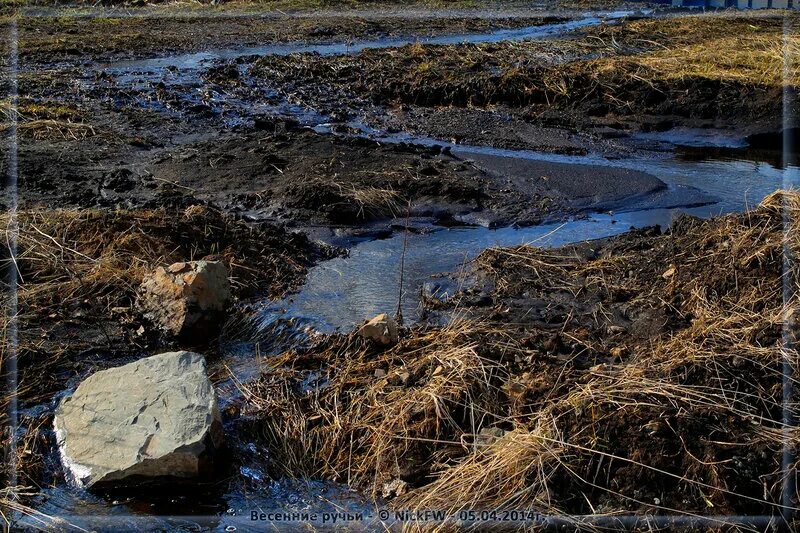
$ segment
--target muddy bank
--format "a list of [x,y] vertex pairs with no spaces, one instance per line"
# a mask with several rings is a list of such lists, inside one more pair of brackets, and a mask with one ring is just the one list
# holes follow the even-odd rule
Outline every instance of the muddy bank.
[[524,27],[563,21],[564,17],[550,15],[498,18],[477,18],[466,16],[438,16],[432,12],[427,16],[398,18],[342,16],[335,13],[318,15],[294,16],[278,13],[233,13],[203,14],[174,8],[165,12],[141,13],[137,15],[74,12],[72,16],[68,13],[20,17],[18,25],[20,61],[25,65],[117,60],[234,47],[244,48],[280,42],[305,42],[310,43],[343,42],[413,35],[421,39],[447,33],[476,33],[495,29]]
[[547,213],[549,203],[554,214],[564,208],[535,190],[505,191],[479,171],[433,149],[409,146],[385,146],[363,139],[341,139],[308,131],[297,130],[286,134],[251,134],[219,139],[212,142],[183,147],[149,166],[146,171],[155,178],[191,190],[197,189],[198,196],[210,199],[228,209],[243,211],[259,216],[297,223],[304,221],[315,223],[356,224],[378,219],[402,218],[408,214],[448,220],[468,212],[488,209],[507,221],[516,217],[510,212],[517,206],[537,217]]
[[[628,169],[616,169],[602,166],[583,164],[561,164],[552,162],[507,158],[491,155],[474,154],[469,156],[476,166],[522,189],[530,186],[530,182],[557,191],[567,201],[570,206],[577,209],[606,210],[620,207],[639,198],[661,192],[666,189],[665,183],[655,177],[644,172]],[[528,183],[518,183],[522,180]]]
[[[440,46],[409,45],[398,50],[368,50],[352,56],[318,57],[311,55],[265,57],[256,62],[254,73],[303,101],[347,101],[351,107],[371,103],[419,106],[498,107],[520,120],[542,126],[558,125],[573,129],[610,128],[619,130],[668,129],[675,126],[744,128],[748,132],[779,129],[782,120],[783,54],[784,17],[780,16],[687,16],[648,20],[636,20],[581,30],[560,38],[510,43]],[[790,14],[788,47],[796,48],[794,17]],[[436,123],[426,126],[426,117],[420,115],[418,129],[436,131]],[[476,126],[467,127],[466,137],[476,137]],[[798,85],[793,75],[784,82],[793,86]]]
[[[578,132],[562,124],[540,125],[521,120],[505,110],[449,107],[442,106],[432,107],[402,104],[389,106],[384,110],[368,112],[368,121],[376,125],[378,129],[407,132],[413,135],[443,139],[456,144],[489,146],[517,150],[533,150],[543,152],[573,155],[602,154],[609,156],[632,155],[632,151],[626,148],[623,143],[604,139],[602,135],[594,135],[590,132]],[[615,135],[609,135],[612,139],[626,136],[625,130],[614,130]]]
[[[798,197],[773,195],[752,212],[709,220],[681,218],[666,235],[654,228],[560,249],[525,247],[489,250],[476,260],[474,278],[449,305],[458,305],[460,317],[444,328],[406,330],[398,345],[386,349],[353,335],[334,335],[307,349],[288,352],[271,364],[243,406],[244,412],[263,421],[268,449],[290,473],[347,480],[403,509],[533,509],[543,513],[602,514],[618,512],[777,515],[781,499],[781,381],[783,318],[783,210],[797,214]],[[787,312],[796,313],[797,302],[792,295]]]
[[[16,292],[3,280],[4,305],[17,309],[13,327],[19,332],[14,349],[18,385],[16,391],[20,409],[39,406],[23,417],[20,465],[21,484],[39,485],[50,442],[48,404],[59,391],[91,371],[116,365],[177,345],[141,316],[134,303],[140,283],[156,267],[190,259],[209,259],[223,261],[230,271],[233,293],[239,302],[266,295],[278,297],[297,287],[312,263],[331,256],[333,251],[310,242],[307,238],[266,224],[246,224],[220,212],[198,205],[182,210],[48,210],[19,212],[16,262],[4,261],[4,268],[18,268],[19,276]],[[213,358],[216,349],[213,339],[209,346],[199,347]],[[3,322],[4,329],[11,328],[8,315]],[[4,227],[9,227],[9,215],[4,215]]]
[[654,193],[664,188],[663,182],[643,172],[594,166],[522,161],[482,156],[454,156],[435,147],[427,148],[408,145],[384,145],[363,139],[339,139],[306,131],[272,137],[250,135],[226,142],[215,141],[212,145],[190,146],[147,168],[150,175],[190,188],[201,187],[205,195],[224,195],[226,199],[218,202],[228,208],[262,213],[269,218],[352,224],[378,219],[402,218],[407,214],[432,217],[440,222],[481,220],[481,226],[532,225],[546,218],[557,219],[581,209],[591,209]]
[[[202,203],[253,218],[293,225],[316,224],[354,224],[412,216],[427,216],[442,224],[473,223],[490,226],[531,225],[546,219],[559,219],[582,210],[606,208],[664,190],[664,183],[649,174],[628,169],[529,161],[487,156],[455,155],[441,148],[396,144],[322,134],[299,127],[289,118],[257,116],[257,129],[216,135],[213,141],[185,142],[173,147],[138,146],[118,135],[101,134],[100,126],[82,138],[62,138],[50,131],[45,139],[29,139],[19,149],[19,201],[21,206],[104,207],[140,208],[181,207]],[[136,140],[129,121],[109,125]],[[144,132],[151,122],[142,122],[135,128]],[[157,126],[167,128],[168,121]]]

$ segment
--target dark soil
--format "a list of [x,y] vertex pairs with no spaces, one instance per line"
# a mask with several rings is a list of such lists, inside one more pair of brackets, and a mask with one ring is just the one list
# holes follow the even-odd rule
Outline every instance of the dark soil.
[[[447,224],[463,222],[487,225],[528,225],[587,209],[609,208],[623,201],[662,190],[664,184],[646,173],[598,166],[500,160],[402,144],[383,144],[369,140],[318,134],[298,126],[292,120],[274,116],[258,116],[255,127],[213,135],[213,141],[187,131],[204,120],[201,116],[185,121],[133,109],[112,113],[101,107],[93,118],[83,115],[91,126],[76,130],[77,123],[60,124],[28,130],[20,126],[24,141],[19,148],[19,204],[23,207],[116,207],[127,208],[184,207],[201,202],[253,218],[294,225],[321,224],[350,224],[412,216],[426,216]],[[40,106],[35,111],[49,117],[56,111]],[[168,136],[182,141],[170,147]],[[56,108],[58,112],[69,113],[71,108]]]
[[[765,48],[780,46],[784,20],[780,17],[718,17],[695,23],[690,16],[671,20],[635,21],[585,30],[559,39],[509,43],[432,46],[409,45],[398,50],[368,50],[352,56],[320,57],[310,54],[261,58],[253,71],[283,91],[308,102],[343,102],[343,106],[369,102],[385,106],[400,104],[433,108],[443,106],[492,108],[496,105],[524,123],[582,129],[613,126],[617,130],[621,121],[635,131],[654,121],[667,127],[697,125],[740,128],[746,123],[746,131],[779,130],[782,119],[782,84],[771,76],[759,80],[756,71],[775,58],[764,53]],[[441,130],[437,113],[432,117],[420,112],[414,120],[417,130],[434,133]],[[731,47],[725,66],[697,51]],[[466,131],[455,134],[467,140],[481,138],[481,131],[469,126],[465,118]],[[568,152],[576,147],[558,141],[554,148]],[[741,34],[746,39],[735,47],[729,36]],[[513,145],[516,140],[499,137],[499,145]],[[662,66],[674,62],[672,70]],[[778,61],[773,69],[782,69]]]
[[[684,513],[750,515],[775,514],[781,497],[781,437],[763,438],[781,427],[781,375],[783,322],[769,317],[782,315],[783,276],[797,277],[796,269],[783,273],[783,205],[795,213],[798,197],[774,195],[752,212],[705,221],[684,216],[665,234],[653,228],[560,249],[519,248],[488,250],[475,262],[480,295],[467,288],[450,305],[459,308],[459,320],[444,329],[414,328],[394,348],[382,348],[353,335],[328,337],[309,349],[285,354],[279,369],[266,372],[246,408],[262,417],[267,445],[289,471],[344,478],[391,499],[398,508],[486,509],[533,508],[543,512],[591,514],[615,510],[671,514],[677,509]],[[313,394],[299,392],[310,370],[322,368]]]
[[383,18],[374,15],[366,17],[323,14],[316,16],[290,16],[274,12],[266,15],[223,12],[212,14],[172,11],[128,16],[124,14],[89,16],[81,13],[20,18],[18,30],[20,60],[25,64],[69,63],[145,57],[170,53],[181,53],[231,47],[244,48],[279,42],[306,42],[313,43],[342,42],[411,35],[422,37],[448,33],[477,33],[495,29],[525,27],[564,20],[554,16],[540,16],[505,18],[435,17],[430,15],[410,18]]
[[170,154],[169,158],[155,162],[146,169],[151,177],[192,189],[198,188],[198,195],[228,209],[257,213],[268,218],[299,222],[305,220],[316,223],[353,224],[378,219],[402,217],[408,214],[449,220],[469,212],[487,210],[503,221],[532,221],[564,211],[563,203],[542,187],[508,189],[485,174],[435,149],[381,144],[361,139],[339,139],[310,132],[297,131],[289,134],[248,134],[185,147]]

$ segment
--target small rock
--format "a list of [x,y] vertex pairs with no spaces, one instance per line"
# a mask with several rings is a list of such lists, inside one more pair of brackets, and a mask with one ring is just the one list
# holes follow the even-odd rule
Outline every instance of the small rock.
[[378,379],[385,377],[387,374],[385,370],[383,369],[376,369],[374,373],[374,377]]
[[137,305],[147,318],[167,333],[175,337],[198,337],[203,338],[213,335],[221,325],[221,319],[231,300],[230,286],[226,266],[220,261],[194,261],[175,263],[166,268],[158,267],[153,274],[146,278],[141,285]]
[[184,351],[166,353],[150,357],[119,367],[97,372],[82,382],[71,396],[62,401],[55,415],[54,424],[60,455],[68,476],[80,487],[127,485],[144,481],[162,481],[167,478],[192,479],[210,471],[214,454],[222,445],[222,428],[216,393],[207,375],[204,356]]
[[410,383],[411,375],[407,370],[401,370],[403,371],[394,372],[390,377],[389,381],[391,385],[400,386],[406,386]]
[[408,488],[408,484],[404,481],[398,478],[384,484],[382,488],[382,494],[383,498],[388,499],[400,496],[406,493]]
[[363,338],[372,340],[379,344],[386,346],[392,345],[397,343],[399,339],[399,332],[397,324],[394,319],[384,313],[382,313],[366,323],[359,328],[359,335]]
[[475,443],[482,446],[486,446],[492,444],[505,435],[505,430],[495,427],[488,427],[486,428],[482,428],[478,434],[475,439]]
[[174,274],[181,272],[188,269],[189,267],[188,263],[182,262],[178,262],[171,265],[167,268],[167,271]]

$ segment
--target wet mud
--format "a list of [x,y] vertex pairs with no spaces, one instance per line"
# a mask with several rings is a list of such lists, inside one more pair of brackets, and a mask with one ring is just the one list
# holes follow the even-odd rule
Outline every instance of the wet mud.
[[[120,16],[33,16],[19,19],[19,101],[3,100],[2,152],[1,173],[18,177],[4,184],[3,208],[20,207],[19,267],[20,387],[27,484],[52,486],[35,503],[44,511],[90,516],[158,513],[212,515],[216,530],[235,523],[253,501],[280,507],[288,496],[313,507],[323,495],[359,489],[362,493],[330,497],[357,510],[374,504],[445,505],[432,494],[480,494],[489,506],[493,489],[468,475],[476,471],[503,472],[505,447],[476,452],[506,436],[532,450],[542,442],[535,423],[552,415],[583,448],[610,441],[612,452],[640,461],[642,452],[680,457],[655,463],[674,475],[666,481],[640,465],[605,464],[594,456],[577,458],[578,481],[554,465],[553,507],[570,512],[652,511],[652,505],[604,495],[590,475],[623,480],[609,489],[697,512],[769,512],[776,495],[772,441],[765,439],[744,455],[714,444],[724,433],[747,439],[743,419],[774,416],[775,373],[765,372],[760,386],[733,377],[730,385],[767,398],[765,407],[746,411],[684,410],[665,404],[619,415],[612,392],[597,403],[561,394],[593,385],[598,373],[618,363],[655,380],[636,353],[657,345],[666,358],[652,361],[676,387],[710,386],[710,371],[687,356],[672,364],[664,344],[671,335],[691,335],[704,309],[738,309],[731,301],[772,310],[772,294],[758,293],[756,279],[777,280],[775,239],[753,256],[745,251],[757,231],[778,235],[774,197],[751,218],[733,216],[708,223],[686,217],[662,235],[680,208],[704,216],[740,210],[794,179],[777,139],[783,140],[775,79],[734,77],[731,70],[667,78],[660,53],[676,42],[687,50],[708,45],[694,21],[649,20],[654,13],[598,14],[562,10],[548,15],[523,14],[319,14]],[[161,505],[152,497],[79,494],[64,485],[54,452],[50,422],[57,399],[90,372],[173,347],[132,308],[136,288],[146,270],[160,264],[203,257],[224,260],[232,271],[237,305],[220,338],[203,346],[223,401],[232,457],[219,483]],[[348,332],[368,315],[398,309],[413,323],[397,347],[379,348]],[[745,29],[756,47],[773,42],[777,21],[769,17],[706,19],[713,43]],[[692,485],[688,504],[673,477],[684,472],[715,481],[710,494]],[[523,459],[502,476],[548,491]],[[776,323],[746,331],[750,348],[775,343]],[[738,349],[721,347],[723,369],[752,369]],[[479,491],[448,485],[441,473],[459,467]],[[532,241],[559,244],[590,242],[547,252],[532,247],[484,249]],[[461,405],[471,397],[487,415],[476,427]],[[672,437],[702,431],[704,442],[687,449]],[[723,258],[735,260],[745,286],[721,271]],[[282,485],[288,477],[319,478],[303,490]],[[336,406],[346,406],[356,427],[337,423]],[[345,461],[345,443],[357,443],[352,471]],[[184,522],[154,519],[154,527],[180,530]],[[594,239],[665,221],[609,241]],[[559,396],[558,412],[542,411],[552,395]],[[639,422],[656,424],[646,434],[633,432]],[[649,483],[640,495],[632,482],[641,478]],[[3,87],[9,90],[11,71],[3,70]],[[387,445],[396,436],[408,446]]]
[[509,29],[557,22],[565,19],[555,15],[504,18],[500,17],[438,16],[429,14],[411,18],[383,17],[375,13],[349,16],[336,13],[300,16],[290,16],[277,11],[265,14],[231,13],[208,14],[176,11],[127,13],[123,11],[106,14],[86,13],[76,10],[73,14],[44,9],[41,14],[32,9],[30,15],[22,17],[18,26],[20,59],[26,63],[38,64],[69,63],[139,58],[231,47],[245,48],[268,43],[304,42],[311,43],[343,42],[412,35],[421,38],[444,34],[480,32],[496,29]]

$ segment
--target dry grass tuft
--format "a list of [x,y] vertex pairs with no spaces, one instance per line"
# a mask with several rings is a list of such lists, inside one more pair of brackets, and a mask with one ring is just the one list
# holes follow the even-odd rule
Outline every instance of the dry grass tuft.
[[24,136],[29,136],[35,140],[56,139],[76,140],[96,135],[95,128],[91,125],[83,122],[79,111],[67,106],[45,103],[38,103],[24,99],[14,109],[8,100],[0,101],[0,113],[6,121],[0,122],[0,132],[8,131],[11,126],[10,119],[15,119],[18,133]]
[[402,213],[402,207],[405,203],[401,195],[391,188],[352,184],[348,186],[335,182],[330,185],[336,187],[340,196],[355,203],[358,208],[357,218],[370,220],[368,219],[387,217],[395,218]]
[[[37,140],[50,139],[57,137],[75,140],[95,135],[95,130],[93,126],[83,123],[75,123],[50,119],[44,119],[25,122],[18,124],[17,131],[23,134],[29,134],[32,138]],[[0,130],[4,130],[8,128],[4,126]]]
[[[281,295],[301,280],[311,257],[309,250],[303,250],[303,239],[268,226],[252,226],[207,207],[193,206],[177,213],[161,210],[120,211],[81,210],[23,211],[17,215],[17,265],[20,281],[19,299],[23,308],[41,313],[70,300],[90,299],[105,302],[104,308],[130,304],[130,298],[147,271],[159,265],[211,256],[227,261],[234,285],[241,296],[264,290],[273,295]],[[6,228],[6,243],[13,228],[10,214],[0,215],[0,224]]]
[[[7,248],[3,254],[3,315],[0,321],[0,383],[5,386],[11,352],[8,338],[12,297],[19,300],[16,317],[18,334],[15,344],[18,382],[15,392],[22,406],[48,401],[72,374],[84,372],[86,368],[146,353],[151,348],[149,329],[139,330],[141,323],[133,309],[136,291],[145,275],[156,266],[204,258],[220,259],[228,264],[235,294],[242,298],[258,295],[283,295],[302,281],[307,267],[319,253],[304,236],[290,234],[273,226],[248,224],[205,206],[192,206],[183,211],[155,210],[69,210],[25,211],[0,216],[6,247],[16,240],[18,247],[14,262]],[[48,445],[46,431],[39,430],[45,419],[23,417],[16,448],[19,483],[34,485],[41,481],[42,457]],[[8,451],[9,427],[7,413],[10,397],[0,393],[0,444]],[[15,296],[9,289],[7,272],[17,270],[18,288]]]
[[685,16],[627,21],[618,25],[602,25],[557,39],[471,45],[433,46],[412,45],[394,50],[369,50],[355,56],[326,58],[307,55],[261,58],[254,70],[267,78],[293,82],[306,80],[310,83],[328,82],[346,93],[366,94],[379,101],[399,101],[421,105],[487,106],[496,104],[528,108],[526,115],[531,118],[558,108],[599,115],[611,112],[619,114],[657,114],[704,118],[780,118],[781,91],[784,85],[796,87],[800,84],[800,35],[797,17],[726,15]]
[[[481,357],[478,336],[489,331],[483,324],[456,321],[443,329],[420,333],[381,353],[355,335],[335,337],[326,342],[323,349],[312,354],[287,354],[273,364],[277,368],[246,393],[255,412],[271,413],[265,431],[288,473],[327,477],[373,487],[376,494],[402,470],[431,469],[439,459],[434,451],[442,445],[465,438],[464,427],[479,428],[492,411],[500,393],[494,383],[502,381],[503,370],[495,362]],[[313,373],[315,386],[303,391],[303,383],[322,360],[327,361],[319,374]]]
[[[800,446],[800,432],[787,432],[782,417],[782,364],[800,364],[794,345],[800,267],[792,260],[800,247],[800,192],[779,192],[767,198],[753,211],[706,221],[683,219],[665,236],[637,234],[555,250],[527,246],[490,250],[478,259],[482,271],[496,281],[495,308],[483,318],[459,319],[443,329],[411,330],[399,344],[383,351],[353,335],[332,337],[305,352],[284,354],[248,394],[247,408],[262,419],[266,441],[290,475],[326,476],[370,488],[373,494],[389,497],[401,509],[532,509],[542,513],[611,514],[620,512],[710,514],[777,514],[783,478],[780,456],[786,439],[793,448]],[[800,405],[794,402],[785,406],[797,417]],[[535,319],[533,305],[542,310]]]

